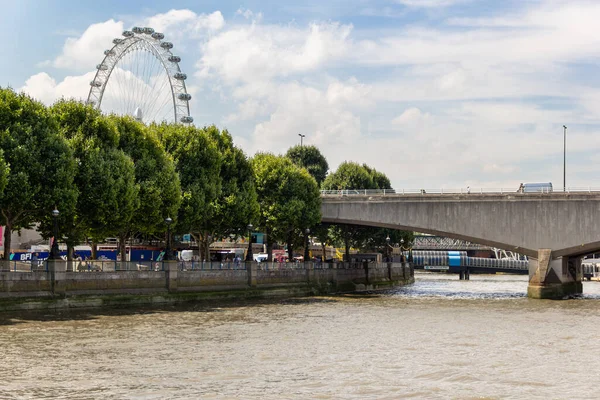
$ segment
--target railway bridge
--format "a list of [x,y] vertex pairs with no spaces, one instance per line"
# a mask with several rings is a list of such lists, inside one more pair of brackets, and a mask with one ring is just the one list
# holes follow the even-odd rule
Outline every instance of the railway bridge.
[[581,258],[585,255],[600,251],[600,192],[579,191],[541,193],[475,193],[466,191],[462,193],[394,193],[368,190],[348,191],[322,191],[322,222],[383,227],[406,230],[453,238],[523,254],[529,256],[529,275],[528,296],[534,298],[548,298],[557,299],[582,293],[582,277]]

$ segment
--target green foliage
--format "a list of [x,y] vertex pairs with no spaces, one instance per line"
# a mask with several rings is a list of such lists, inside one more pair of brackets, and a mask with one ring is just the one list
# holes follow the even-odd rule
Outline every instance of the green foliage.
[[211,216],[204,225],[206,232],[211,235],[213,239],[224,238],[232,235],[236,236],[245,234],[247,223],[257,220],[259,208],[252,167],[248,159],[242,150],[234,146],[232,137],[227,130],[221,131],[215,128],[207,130],[217,145],[218,150],[222,157],[222,163],[220,171],[221,191],[217,197],[210,204]]
[[328,190],[357,189],[375,189],[377,188],[370,170],[367,169],[357,163],[351,162],[343,162],[334,173],[328,175],[322,185],[323,189]]
[[303,146],[297,145],[287,150],[286,157],[288,158],[297,166],[307,169],[310,175],[314,177],[319,187],[321,186],[326,177],[329,167],[326,159],[318,149],[316,146]]
[[[121,215],[121,210],[116,210],[102,205],[116,204],[119,200],[109,198],[110,194],[115,196],[117,192],[111,188],[111,183],[120,180],[118,166],[112,169],[107,164],[111,159],[116,161],[115,154],[106,154],[115,150],[118,143],[118,133],[114,125],[97,110],[90,106],[74,100],[60,100],[51,107],[50,111],[57,121],[61,135],[66,138],[77,162],[74,180],[74,188],[79,195],[75,207],[71,210],[58,209],[61,213],[61,235],[65,237],[67,244],[71,247],[83,241],[90,236],[103,240],[102,234],[107,233],[106,228],[99,230],[103,221],[108,221],[115,215]],[[118,175],[111,177],[111,173]]]
[[87,104],[73,100],[65,100],[63,99],[58,101],[51,107],[51,111],[59,124],[62,135],[69,140],[71,148],[75,151],[76,157],[83,153],[88,148],[98,147],[99,148],[115,148],[118,146],[119,136],[115,127],[108,118],[102,115],[100,111]]
[[368,172],[371,177],[373,181],[374,189],[392,189],[390,181],[388,177],[384,174],[375,170],[374,168],[370,167],[363,163],[362,167]]
[[[386,253],[388,248],[386,237],[390,236],[390,243],[399,243],[400,238],[404,238],[407,245],[412,239],[412,232],[408,232],[378,228],[359,226],[337,226],[330,231],[334,241],[344,243],[346,250],[346,256],[348,256],[350,247],[358,248],[362,251],[373,252],[378,251]],[[345,162],[341,164],[336,172],[329,175],[323,184],[323,189],[327,190],[364,189],[391,189],[390,180],[386,175],[365,164],[361,165],[357,163],[349,162]]]
[[42,222],[41,230],[47,234],[47,221],[51,212],[55,205],[68,212],[74,208],[77,192],[72,183],[75,171],[75,162],[72,153],[65,140],[59,135],[57,123],[45,106],[23,94],[17,94],[10,89],[0,89],[0,148],[3,154],[3,160],[0,164],[0,169],[4,175],[0,180],[5,180],[6,184],[0,200],[0,223],[6,226],[5,239],[5,259],[10,253],[10,233],[15,230],[29,227],[35,222]]
[[267,240],[272,244],[275,240],[286,241],[290,245],[294,236],[300,236],[305,228],[316,225],[320,220],[320,193],[316,181],[305,169],[297,167],[288,158],[267,153],[258,153],[252,160],[260,211],[259,224],[267,233]]
[[214,215],[214,209],[211,205],[221,193],[221,183],[220,174],[223,157],[220,153],[214,138],[218,130],[215,126],[199,129],[193,126],[167,124],[152,126],[168,153],[173,157],[175,169],[179,175],[182,197],[181,205],[176,220],[177,224],[176,229],[180,233],[201,232],[206,230],[207,224]]
[[85,156],[85,160],[82,160],[79,177],[81,181],[86,183],[86,190],[81,192],[78,204],[78,216],[85,221],[91,237],[101,240],[108,236],[114,236],[129,229],[135,211],[138,207],[138,187],[135,181],[134,163],[131,158],[122,151],[117,149],[109,149],[101,152],[98,148],[92,148]]
[[114,116],[111,119],[114,123],[119,133],[119,149],[128,155],[133,161],[135,173],[135,183],[139,190],[137,195],[138,201],[133,218],[127,230],[147,235],[156,235],[165,232],[165,225],[164,221],[167,217],[176,218],[181,202],[181,190],[179,177],[172,158],[165,150],[152,126],[150,129],[130,117]]

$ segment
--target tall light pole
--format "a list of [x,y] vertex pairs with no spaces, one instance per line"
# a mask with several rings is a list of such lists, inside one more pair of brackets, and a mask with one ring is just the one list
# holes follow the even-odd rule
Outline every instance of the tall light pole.
[[301,141],[300,145],[303,146],[303,138],[307,135],[302,134],[298,134],[300,137]]
[[172,218],[168,217],[164,220],[167,226],[167,233],[166,248],[164,258],[162,259],[168,261],[172,259],[171,251],[171,231],[170,227],[172,222]]
[[386,239],[386,255],[387,253],[386,259],[387,257],[386,262],[390,262],[390,247],[391,249],[390,240],[391,240],[389,236],[390,235],[387,235],[385,241]]
[[564,148],[563,146],[564,151],[563,174],[563,190],[565,193],[566,189],[566,133],[567,129],[566,125],[563,125],[564,131]]
[[304,262],[307,262],[309,258],[309,238],[310,230],[311,229],[307,228],[305,230],[305,242],[304,257]]
[[401,261],[403,262],[405,261],[404,252],[403,243],[404,245],[404,240],[405,239],[401,238],[400,243],[401,257]]
[[249,241],[248,248],[245,261],[250,262],[254,261],[253,260],[253,256],[252,239],[252,232],[253,226],[251,223],[247,225],[248,235]]
[[52,211],[53,223],[53,239],[48,260],[56,260],[60,259],[60,253],[58,243],[58,222],[59,212],[56,208]]

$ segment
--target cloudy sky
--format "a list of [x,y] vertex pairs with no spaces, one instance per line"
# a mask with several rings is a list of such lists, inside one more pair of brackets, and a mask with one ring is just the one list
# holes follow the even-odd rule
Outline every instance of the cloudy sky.
[[600,119],[600,69],[599,2],[574,0],[381,0],[225,1],[72,1],[0,0],[3,11],[0,21],[4,52],[0,65],[0,85],[22,90],[49,104],[61,97],[87,98],[90,81],[112,39],[134,26],[151,26],[173,42],[193,98],[190,110],[197,126],[212,124],[228,129],[249,156],[261,150],[282,153],[299,142],[299,134],[305,134],[305,143],[318,145],[334,170],[344,159],[368,164],[387,174],[395,188],[517,188],[520,182],[552,182],[557,189],[563,182],[563,125],[567,125],[567,187],[600,187]]

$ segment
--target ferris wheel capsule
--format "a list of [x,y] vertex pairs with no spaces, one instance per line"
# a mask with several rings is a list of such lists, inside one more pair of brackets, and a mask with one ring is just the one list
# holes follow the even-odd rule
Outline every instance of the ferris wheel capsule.
[[134,33],[139,34],[143,33],[143,28],[139,27],[133,27],[132,30]]
[[177,63],[181,62],[181,58],[178,56],[173,55],[173,56],[168,57],[168,59],[170,62]]
[[173,48],[173,44],[170,42],[163,42],[159,45],[163,48],[166,49],[171,49]]
[[177,72],[179,73],[175,73],[173,77],[178,80],[183,80],[187,79],[187,75],[185,73]]
[[95,80],[90,82],[90,86],[95,87],[101,87],[102,85],[102,83],[98,81]]
[[108,66],[104,64],[98,64],[96,67],[96,69],[104,71],[108,70]]
[[178,99],[185,101],[187,101],[191,100],[191,95],[187,93],[182,93],[178,95]]
[[182,118],[181,116],[180,122],[185,123],[192,123],[193,121],[193,117],[189,116],[183,116]]
[[162,33],[155,32],[151,34],[152,38],[157,39],[155,40],[160,40],[164,39],[164,34]]
[[113,44],[117,45],[123,42],[125,40],[120,38],[116,38],[114,39],[113,40]]
[[150,27],[144,27],[143,29],[143,33],[151,35],[153,32],[154,34],[154,29]]
[[116,53],[112,50],[105,50],[104,53],[105,56],[112,55],[113,55]]
[[122,33],[122,35],[125,37],[130,37],[134,36],[134,33],[131,31],[127,31],[127,30]]

